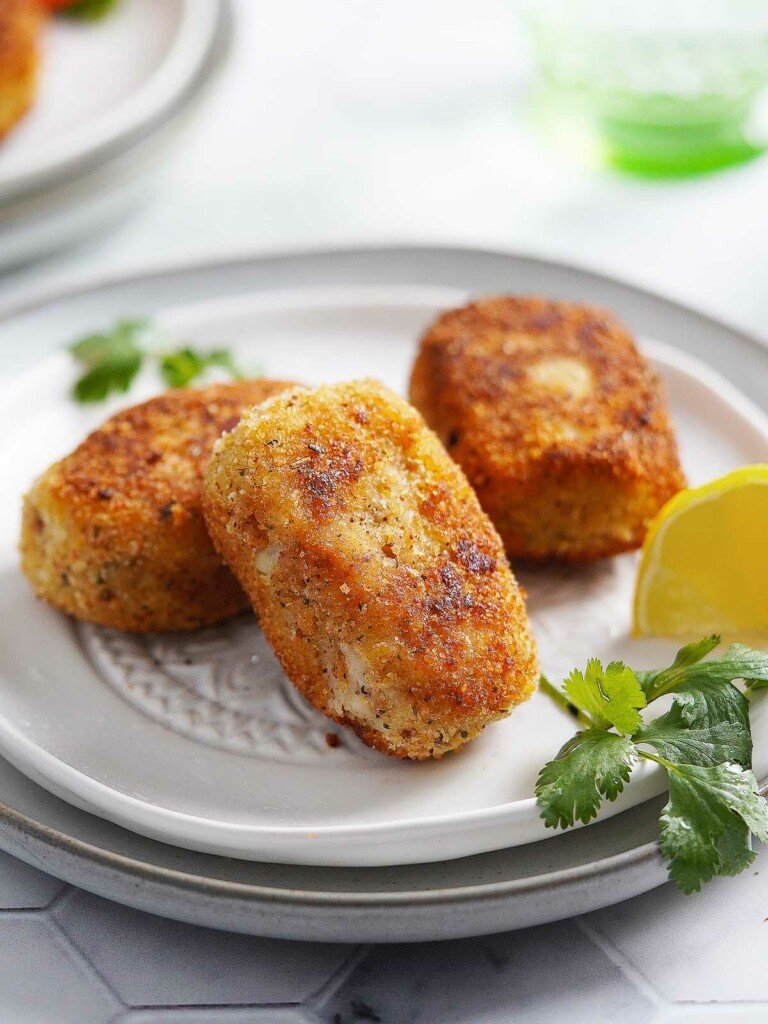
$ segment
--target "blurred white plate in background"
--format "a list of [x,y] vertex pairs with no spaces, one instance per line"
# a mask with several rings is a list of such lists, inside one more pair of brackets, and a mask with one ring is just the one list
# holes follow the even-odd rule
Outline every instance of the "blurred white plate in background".
[[174,133],[170,131],[185,113],[222,55],[226,23],[226,0],[122,0],[104,19],[92,22],[53,18],[42,32],[41,85],[31,110],[0,144],[0,269],[47,253],[113,218],[138,194],[146,173],[165,151]]

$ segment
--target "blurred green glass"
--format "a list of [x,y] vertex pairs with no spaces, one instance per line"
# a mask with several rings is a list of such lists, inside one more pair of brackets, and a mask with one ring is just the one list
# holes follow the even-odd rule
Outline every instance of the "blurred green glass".
[[637,0],[632,4],[619,0],[531,0],[526,13],[538,67],[534,110],[543,133],[581,161],[653,177],[673,177],[703,173],[751,159],[768,149],[768,1],[726,0]]

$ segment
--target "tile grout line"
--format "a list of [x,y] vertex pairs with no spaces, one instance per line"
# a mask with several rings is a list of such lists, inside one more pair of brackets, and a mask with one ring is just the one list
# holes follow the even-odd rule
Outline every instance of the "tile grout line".
[[76,955],[96,976],[121,1007],[127,1008],[127,1004],[123,1000],[100,968],[94,964],[74,938],[54,915],[49,913],[47,917],[56,929]]
[[32,918],[38,916],[45,918],[48,914],[48,907],[41,907],[39,908],[5,908],[0,911],[0,922],[6,919],[17,917],[26,918]]
[[319,1012],[342,987],[358,966],[371,954],[372,946],[370,944],[357,946],[344,961],[321,986],[302,1001],[301,1005]]
[[671,1005],[685,1008],[690,1007],[723,1007],[729,1009],[735,1009],[747,1007],[760,1007],[764,1006],[768,1007],[768,1000],[755,1000],[750,999],[746,1000],[675,1000]]
[[0,907],[0,919],[6,915],[16,913],[30,914],[39,913],[47,913],[57,906],[57,905],[69,892],[71,888],[68,884],[62,881],[62,887],[48,902],[43,905],[31,906],[20,906]]
[[[161,1003],[123,1004],[107,1024],[130,1024],[132,1018],[148,1011],[161,1015],[171,1023],[176,1019],[182,1019],[190,1012],[216,1013],[223,1019],[228,1014],[240,1013],[244,1010],[269,1013],[275,1010],[295,1011],[301,1015],[306,1008],[305,1003],[295,1002],[281,1002],[277,1003],[195,1003],[173,1004]],[[313,1010],[309,1009],[314,1019],[307,1024],[313,1024],[313,1020],[319,1020]]]
[[669,1006],[669,1002],[666,998],[637,967],[632,964],[626,956],[619,951],[611,941],[592,925],[587,923],[583,916],[574,918],[574,923],[592,943],[606,955],[609,959],[635,987],[639,991],[646,996],[656,1009],[653,1020],[659,1016],[660,1011]]
[[45,908],[46,912],[52,913],[58,908],[60,904],[64,903],[69,896],[76,891],[75,888],[67,883],[64,883],[61,891],[57,893]]
[[156,1003],[148,1003],[122,1004],[123,1011],[129,1013],[137,1013],[149,1011],[158,1011],[168,1014],[176,1012],[180,1013],[192,1010],[196,1011],[205,1010],[230,1010],[234,1011],[247,1010],[286,1010],[303,1009],[306,1004],[302,1001],[283,1001],[274,1002],[253,1002],[173,1003],[162,1002]]
[[70,900],[75,898],[75,894],[79,892],[85,892],[85,890],[78,889],[74,886],[67,884],[62,892],[59,893],[51,902],[46,909],[52,914],[58,912],[60,908]]

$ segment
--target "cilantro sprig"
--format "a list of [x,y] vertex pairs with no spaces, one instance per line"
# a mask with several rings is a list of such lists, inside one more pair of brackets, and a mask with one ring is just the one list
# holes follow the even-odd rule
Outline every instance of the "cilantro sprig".
[[204,351],[186,345],[173,349],[167,347],[168,343],[147,320],[120,320],[109,330],[84,336],[68,346],[70,353],[84,370],[74,386],[73,395],[77,401],[83,403],[98,403],[114,393],[124,393],[128,391],[142,366],[149,360],[155,361],[162,380],[170,388],[182,388],[199,379],[211,368],[218,367],[234,379],[242,379],[243,375],[229,350],[223,349]]
[[[657,763],[667,772],[669,798],[660,815],[660,847],[671,876],[685,893],[694,892],[716,875],[735,875],[752,863],[751,835],[768,843],[768,804],[759,793],[757,781],[751,769],[752,749],[748,697],[734,683],[743,679],[747,689],[768,688],[768,653],[735,643],[719,658],[706,658],[720,644],[720,637],[711,636],[681,648],[671,666],[657,671],[634,671],[619,661],[605,667],[592,658],[583,673],[575,669],[559,689],[542,676],[541,689],[583,726],[540,771],[535,794],[546,826],[564,828],[594,820],[604,800],[615,801],[641,760]],[[670,710],[646,723],[639,712],[667,693],[673,695]]]
[[119,0],[76,0],[64,9],[63,13],[70,17],[87,20],[98,20],[105,16],[116,4]]

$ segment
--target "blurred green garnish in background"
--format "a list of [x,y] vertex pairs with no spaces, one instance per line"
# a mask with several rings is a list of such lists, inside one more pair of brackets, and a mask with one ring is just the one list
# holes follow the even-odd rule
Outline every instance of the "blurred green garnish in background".
[[666,178],[699,174],[749,160],[768,148],[768,120],[764,104],[768,73],[768,4],[754,0],[647,0],[642,4],[628,5],[596,0],[534,0],[528,8],[528,23],[539,72],[534,95],[534,117],[543,134],[577,161],[594,166],[606,166],[648,177]]
[[170,347],[169,340],[149,320],[119,320],[108,330],[87,335],[69,345],[70,353],[83,370],[73,389],[73,396],[79,403],[98,403],[115,393],[124,393],[129,390],[141,368],[148,361],[154,361],[164,384],[170,388],[181,388],[201,379],[209,369],[217,368],[233,379],[244,379],[229,349],[200,350],[190,346]]
[[65,8],[63,12],[68,16],[88,20],[98,20],[107,14],[118,2],[118,0],[75,0],[75,2]]

